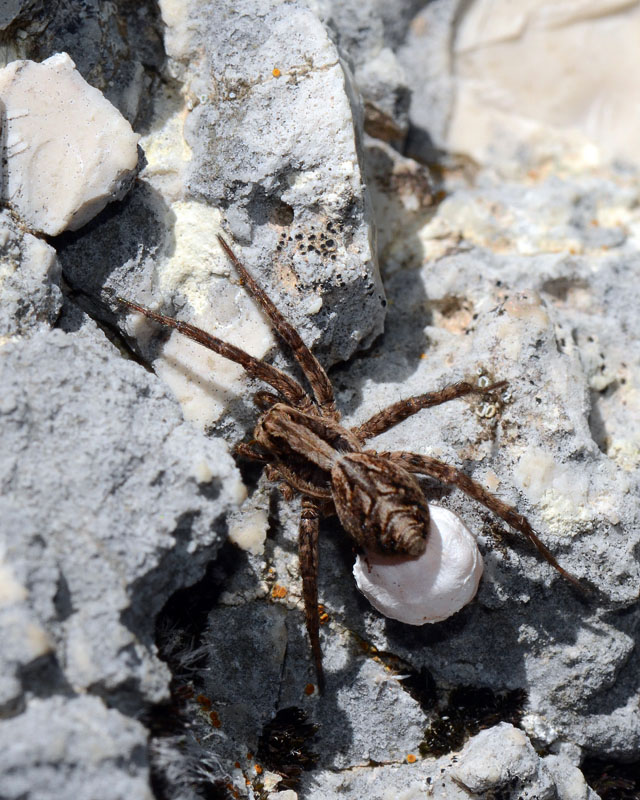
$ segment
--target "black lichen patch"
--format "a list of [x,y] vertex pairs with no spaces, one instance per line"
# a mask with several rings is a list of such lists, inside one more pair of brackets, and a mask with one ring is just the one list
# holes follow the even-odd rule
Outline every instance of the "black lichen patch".
[[583,773],[588,784],[599,796],[603,800],[640,800],[640,761],[623,764],[595,759],[587,759],[582,766]]
[[425,736],[418,749],[422,756],[441,756],[461,748],[466,740],[480,731],[502,722],[508,722],[517,726],[523,714],[523,705],[527,694],[522,690],[499,692],[471,687],[459,687],[450,692],[447,702],[439,710],[439,717],[425,732]]
[[302,772],[313,769],[317,761],[317,755],[310,750],[310,742],[315,736],[318,726],[307,721],[307,714],[299,707],[288,707],[278,711],[274,717],[264,726],[259,742],[257,757],[263,767],[282,776],[277,789],[296,789]]

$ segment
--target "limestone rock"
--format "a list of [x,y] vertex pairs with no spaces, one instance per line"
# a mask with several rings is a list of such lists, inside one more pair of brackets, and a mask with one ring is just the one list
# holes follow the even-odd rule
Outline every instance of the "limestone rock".
[[0,95],[4,111],[4,137],[7,160],[4,170],[3,200],[9,202],[31,229],[53,235],[67,229],[76,230],[97,214],[111,200],[121,198],[127,192],[136,173],[138,162],[137,137],[129,124],[98,91],[83,80],[68,55],[61,52],[38,64],[27,61],[15,61],[0,70]]

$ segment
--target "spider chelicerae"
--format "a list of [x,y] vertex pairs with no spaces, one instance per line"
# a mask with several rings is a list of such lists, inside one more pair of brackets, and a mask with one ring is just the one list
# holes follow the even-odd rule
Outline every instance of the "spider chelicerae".
[[188,323],[164,315],[122,298],[117,299],[122,305],[180,333],[240,365],[251,376],[269,385],[275,391],[257,391],[253,400],[261,411],[251,443],[236,445],[237,455],[265,464],[268,478],[276,482],[286,500],[301,494],[302,506],[299,530],[299,557],[307,629],[320,688],[324,683],[320,642],[317,580],[319,520],[323,517],[337,515],[343,528],[361,548],[382,555],[417,556],[425,551],[429,522],[429,506],[414,474],[429,476],[446,485],[457,487],[528,538],[541,555],[571,583],[581,586],[575,577],[565,570],[536,535],[526,518],[458,469],[432,457],[404,451],[380,452],[365,447],[367,440],[382,433],[417,412],[472,393],[487,394],[505,385],[504,380],[482,388],[469,382],[460,382],[396,402],[356,427],[347,428],[341,425],[331,382],[321,364],[221,236],[217,238],[240,277],[298,363],[311,389],[311,395],[295,379],[273,366]]

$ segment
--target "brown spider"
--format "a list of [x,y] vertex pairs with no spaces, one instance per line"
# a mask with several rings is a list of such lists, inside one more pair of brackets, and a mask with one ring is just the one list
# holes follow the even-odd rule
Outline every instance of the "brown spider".
[[312,398],[295,379],[270,365],[188,323],[168,317],[123,298],[117,300],[125,306],[179,332],[215,352],[241,365],[248,374],[266,383],[276,392],[258,391],[253,400],[262,411],[251,443],[236,446],[238,455],[266,464],[267,477],[278,482],[285,499],[292,499],[298,491],[303,498],[299,535],[299,556],[307,628],[320,687],[324,684],[320,643],[317,586],[319,518],[336,514],[345,530],[360,547],[377,553],[416,556],[425,551],[430,512],[422,490],[411,473],[424,474],[463,491],[531,540],[540,554],[566,579],[579,586],[577,579],[563,569],[532,529],[527,519],[458,469],[432,457],[406,452],[377,452],[363,447],[365,442],[421,410],[472,393],[487,393],[506,385],[504,381],[481,388],[464,381],[394,403],[350,430],[341,425],[331,382],[321,364],[245,268],[222,237],[217,238],[247,288],[260,305],[302,369],[312,391]]

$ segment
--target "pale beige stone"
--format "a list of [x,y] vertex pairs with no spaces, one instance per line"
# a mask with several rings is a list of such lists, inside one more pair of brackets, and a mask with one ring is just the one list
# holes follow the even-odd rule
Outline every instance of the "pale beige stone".
[[138,163],[138,138],[127,121],[98,90],[88,84],[75,68],[75,64],[66,53],[59,53],[42,62],[14,61],[0,71],[0,101],[3,119],[5,152],[7,157],[6,182],[2,189],[2,195],[32,230],[55,236],[66,229],[78,229],[103,209],[109,201],[121,198],[128,188]]

